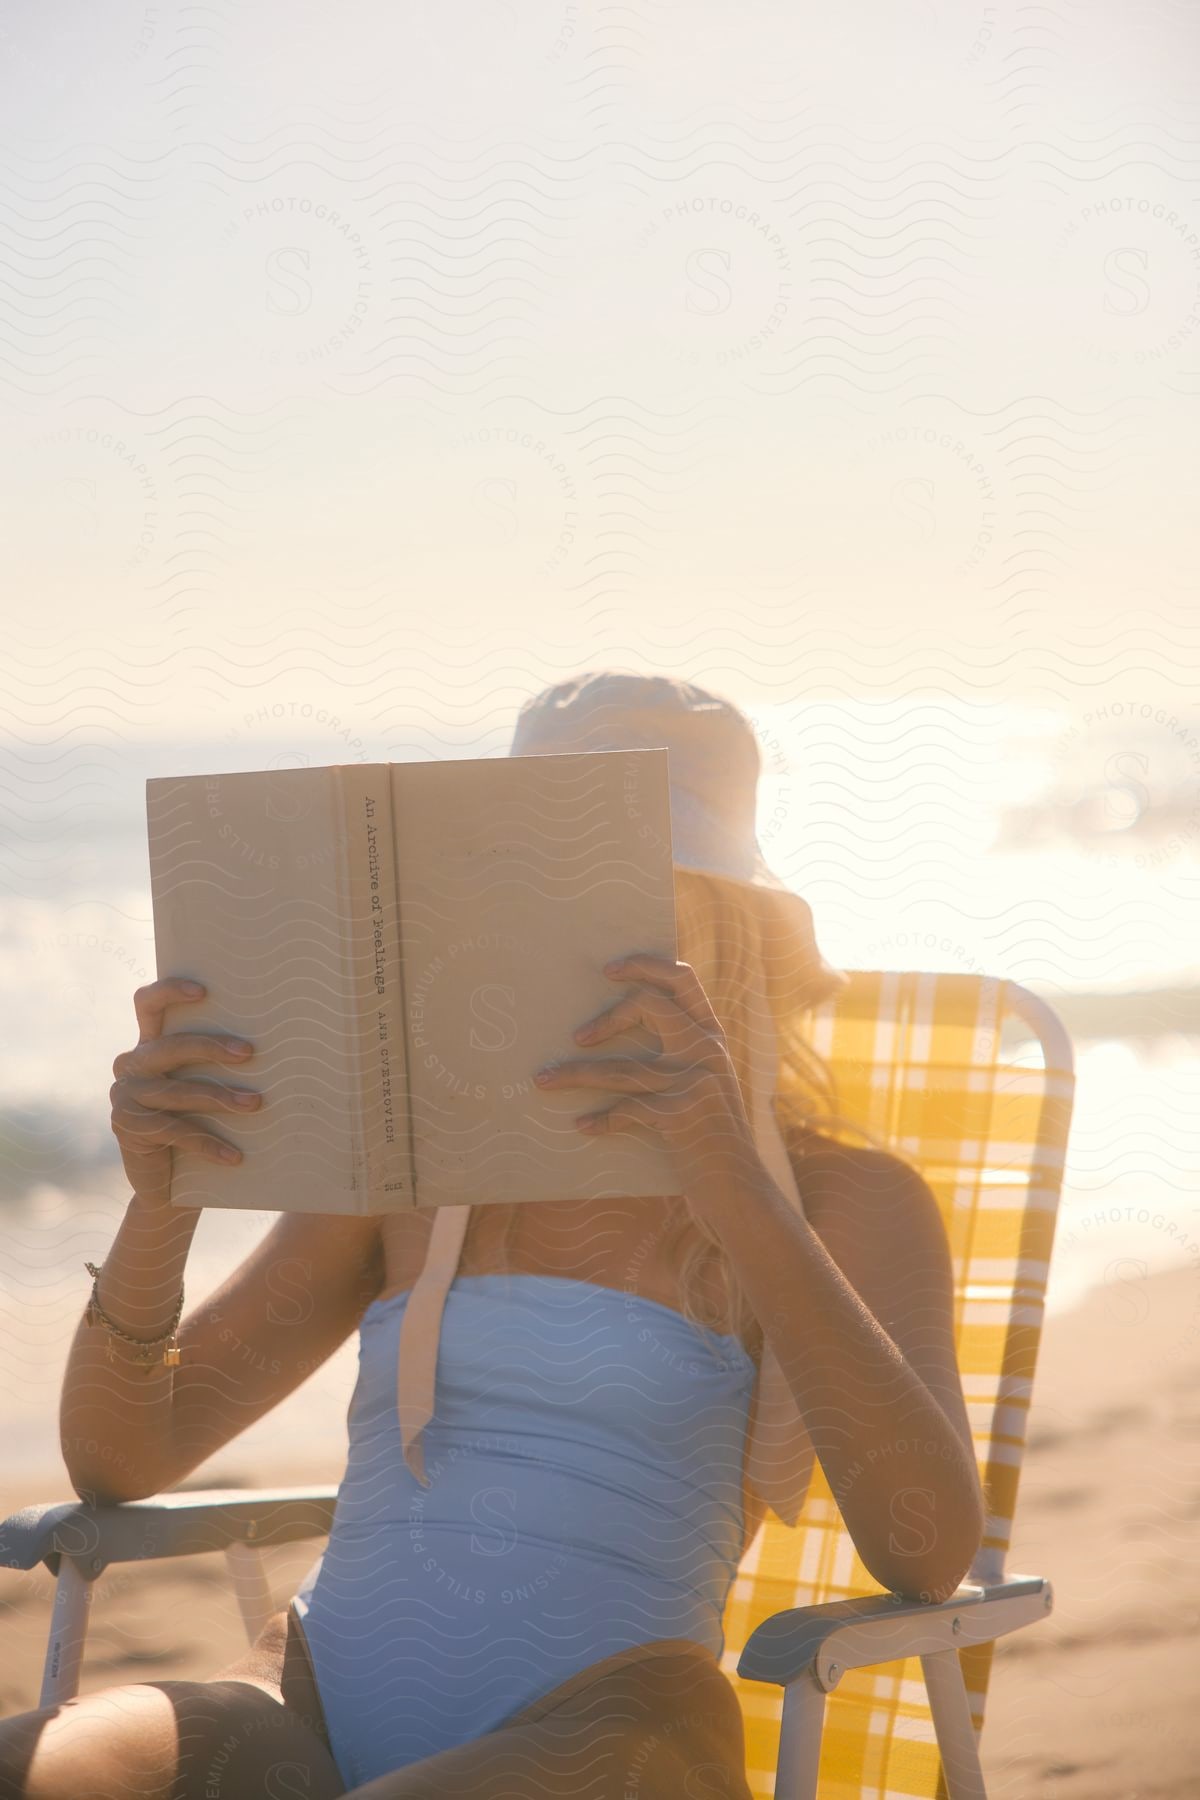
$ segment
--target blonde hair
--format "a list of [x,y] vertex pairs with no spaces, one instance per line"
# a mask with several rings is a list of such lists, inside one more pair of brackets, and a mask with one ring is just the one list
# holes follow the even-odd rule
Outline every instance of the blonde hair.
[[[749,1114],[754,1104],[754,1026],[757,994],[766,996],[777,1033],[779,1058],[771,1103],[783,1137],[811,1131],[839,1139],[850,1134],[885,1149],[873,1135],[840,1113],[834,1073],[803,1036],[802,1008],[825,995],[827,982],[814,992],[811,939],[805,942],[773,895],[697,872],[675,869],[676,922],[679,958],[695,967],[724,1032],[729,1053]],[[681,1309],[692,1324],[712,1330],[725,1318],[729,1329],[746,1340],[757,1333],[757,1320],[718,1240],[691,1212],[685,1195],[663,1200],[664,1258],[679,1268]],[[506,1267],[518,1210],[509,1206],[500,1250]],[[474,1210],[471,1229],[483,1209]]]

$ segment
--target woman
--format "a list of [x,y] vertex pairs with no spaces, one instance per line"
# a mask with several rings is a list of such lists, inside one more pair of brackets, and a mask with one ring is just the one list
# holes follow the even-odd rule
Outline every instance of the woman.
[[[140,1042],[114,1064],[113,1123],[134,1195],[70,1354],[62,1405],[64,1457],[79,1494],[108,1501],[146,1496],[180,1480],[291,1391],[357,1327],[361,1368],[349,1415],[350,1456],[327,1549],[246,1655],[208,1682],[162,1681],[118,1687],[0,1724],[1,1791],[33,1800],[85,1795],[194,1800],[280,1793],[381,1800],[569,1794],[576,1800],[748,1795],[737,1697],[721,1669],[723,1604],[742,1552],[769,1506],[794,1523],[816,1452],[865,1564],[884,1588],[942,1598],[966,1575],[983,1533],[983,1505],[953,1346],[950,1259],[937,1205],[924,1180],[886,1149],[845,1145],[820,1066],[795,1030],[798,1012],[845,981],[819,957],[806,904],[767,870],[753,831],[759,755],[750,723],[732,706],[688,684],[595,671],[545,691],[522,710],[511,754],[668,746],[681,961],[630,951],[613,967],[614,1004],[576,1034],[581,1054],[541,1073],[545,1084],[578,1093],[581,1131],[659,1131],[677,1167],[681,1196],[480,1208],[371,1219],[285,1215],[217,1293],[178,1326],[181,1363],[139,1361],[172,1340],[195,1215],[169,1209],[171,1144],[221,1151],[202,1114],[271,1098],[187,1076],[188,1065],[220,1058],[235,1075],[253,1060],[221,1033],[162,1032],[164,1009],[191,996],[174,977],[137,991]],[[658,1052],[605,1056],[605,1038],[636,1021],[657,1035]]]

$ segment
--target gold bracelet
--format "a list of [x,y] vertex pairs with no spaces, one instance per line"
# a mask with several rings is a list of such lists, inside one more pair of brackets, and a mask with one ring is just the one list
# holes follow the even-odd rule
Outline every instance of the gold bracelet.
[[[110,1364],[117,1361],[111,1340],[114,1336],[136,1346],[140,1353],[138,1361],[148,1367],[158,1360],[166,1367],[180,1366],[181,1352],[178,1342],[178,1328],[182,1315],[184,1300],[184,1290],[182,1285],[173,1319],[165,1332],[150,1340],[142,1340],[131,1335],[110,1319],[98,1298],[98,1283],[102,1268],[86,1260],[85,1267],[93,1277],[92,1293],[86,1308],[86,1320],[90,1327],[102,1322],[107,1330],[107,1357]],[[157,1359],[150,1353],[161,1344],[165,1346],[161,1359]]]

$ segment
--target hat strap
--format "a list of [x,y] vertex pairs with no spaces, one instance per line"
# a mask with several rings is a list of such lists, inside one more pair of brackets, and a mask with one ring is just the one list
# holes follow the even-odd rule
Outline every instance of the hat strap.
[[472,1210],[470,1205],[450,1205],[436,1209],[422,1272],[408,1296],[399,1334],[397,1378],[398,1412],[404,1461],[422,1485],[429,1486],[424,1470],[422,1432],[435,1410],[435,1384],[441,1320],[446,1297],[455,1277]]

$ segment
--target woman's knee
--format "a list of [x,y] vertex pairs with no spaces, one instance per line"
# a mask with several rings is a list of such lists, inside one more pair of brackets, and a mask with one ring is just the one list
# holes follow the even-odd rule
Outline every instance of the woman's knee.
[[745,1773],[745,1738],[741,1710],[734,1688],[715,1660],[700,1654],[654,1658],[643,1668],[643,1705],[626,1724],[621,1796],[636,1795],[642,1800],[665,1800],[669,1795],[688,1796],[690,1800],[751,1800]]
[[124,1800],[136,1778],[139,1800],[174,1800],[171,1791],[178,1764],[174,1712],[165,1693],[141,1684],[109,1689],[0,1720],[0,1800],[65,1800],[68,1795],[88,1796],[98,1800]]
[[745,1739],[741,1712],[735,1690],[713,1657],[697,1645],[664,1642],[606,1659],[543,1699],[537,1719],[501,1728],[492,1741],[509,1755],[522,1754],[537,1768],[543,1787],[554,1794],[579,1791],[563,1778],[568,1770],[586,1771],[595,1800],[683,1800],[751,1800],[745,1773]]
[[345,1790],[331,1759],[315,1733],[260,1687],[233,1681],[168,1681],[120,1686],[0,1721],[0,1800],[271,1800],[298,1793],[310,1800],[336,1800]]

